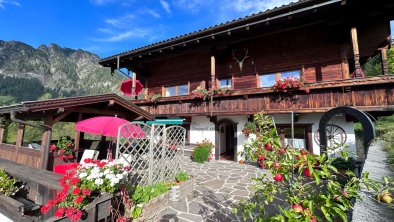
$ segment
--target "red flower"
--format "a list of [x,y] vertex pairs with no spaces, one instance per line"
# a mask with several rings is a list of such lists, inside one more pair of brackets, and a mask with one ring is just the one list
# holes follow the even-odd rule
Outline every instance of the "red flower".
[[117,218],[116,222],[126,222],[126,218],[124,217],[121,217]]
[[309,93],[310,91],[309,87],[308,89],[307,87],[305,90],[304,88],[305,93]]
[[92,159],[88,158],[86,159],[84,159],[84,163],[92,163]]
[[71,222],[72,221],[77,221],[81,218],[82,214],[82,212],[83,211],[79,210],[74,214],[70,217]]
[[65,152],[65,150],[59,150],[59,153],[63,155]]
[[84,197],[82,196],[78,196],[74,199],[75,203],[79,204],[83,201]]
[[73,177],[70,182],[71,184],[75,186],[75,185],[79,184],[77,183],[81,181],[80,180],[78,177]]
[[73,157],[73,155],[71,154],[67,156],[68,159],[72,159]]
[[65,209],[63,208],[58,208],[55,213],[54,216],[60,218],[61,216],[62,218],[65,212]]
[[79,187],[75,187],[72,193],[72,194],[76,195],[80,194],[81,191]]
[[48,203],[50,202],[47,203],[41,207],[41,212],[45,214],[51,209],[52,205],[50,204]]
[[100,168],[101,168],[105,166],[106,164],[106,162],[102,161],[103,162],[100,162],[96,165]]
[[77,209],[73,207],[70,207],[66,209],[65,213],[67,217],[71,217],[72,215],[76,213]]
[[67,195],[67,190],[62,190],[64,191],[57,191],[56,201],[59,202],[64,201],[66,199]]
[[312,176],[311,175],[311,171],[307,168],[303,169],[303,174],[308,177]]
[[91,194],[91,190],[84,188],[83,187],[82,192],[83,194],[87,196],[89,196]]
[[55,145],[51,145],[50,148],[51,151],[53,151],[58,147]]
[[265,149],[268,151],[272,151],[272,147],[268,144],[270,143],[266,143],[265,145]]

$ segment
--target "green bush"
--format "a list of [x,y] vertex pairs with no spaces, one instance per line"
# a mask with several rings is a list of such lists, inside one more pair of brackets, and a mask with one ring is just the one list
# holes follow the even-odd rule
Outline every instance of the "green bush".
[[8,196],[14,195],[19,189],[18,188],[16,184],[17,183],[16,179],[11,179],[6,172],[2,169],[0,169],[0,194],[2,194]]
[[189,176],[187,172],[183,171],[179,172],[175,177],[175,179],[179,182],[181,182],[189,180]]
[[197,144],[195,148],[194,149],[192,157],[193,161],[197,162],[198,163],[203,163],[210,160],[211,158],[212,151],[213,145],[209,140],[203,140],[202,143]]

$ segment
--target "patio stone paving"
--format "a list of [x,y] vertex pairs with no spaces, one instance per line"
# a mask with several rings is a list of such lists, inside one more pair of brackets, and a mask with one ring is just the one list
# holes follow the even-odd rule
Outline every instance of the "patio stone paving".
[[169,208],[161,213],[158,220],[162,222],[205,221],[240,221],[240,218],[232,213],[231,209],[242,199],[247,200],[253,193],[251,178],[259,176],[266,171],[254,166],[246,164],[241,164],[231,161],[217,160],[202,164],[194,163],[189,159],[185,159],[185,164],[184,169],[191,175],[195,177],[194,187],[194,191],[178,202],[171,203]]

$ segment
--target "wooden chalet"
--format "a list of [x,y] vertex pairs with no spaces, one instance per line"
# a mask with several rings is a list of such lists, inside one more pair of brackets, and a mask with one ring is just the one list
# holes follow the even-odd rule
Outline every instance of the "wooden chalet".
[[[57,159],[49,154],[49,148],[50,144],[54,144],[58,138],[51,138],[53,124],[54,125],[59,122],[78,122],[82,120],[97,116],[117,116],[131,121],[139,118],[151,120],[154,119],[152,115],[126,100],[114,94],[77,97],[25,102],[7,107],[0,107],[0,115],[1,119],[0,130],[0,158],[12,161],[35,168],[52,170],[54,165],[58,164]],[[43,130],[42,141],[34,141],[39,147],[32,146],[24,141],[24,133],[26,125]],[[15,144],[6,144],[4,136],[6,121],[10,122],[14,122],[18,124],[17,138]],[[84,140],[84,133],[75,132],[74,139],[75,145],[81,154],[85,148],[90,148],[92,141]]]
[[[393,17],[394,2],[390,0],[372,1],[342,0],[301,0],[296,2],[186,34],[150,45],[121,53],[102,59],[100,64],[113,70],[125,68],[133,72],[133,77],[141,81],[145,87],[145,99],[132,102],[148,112],[161,117],[180,117],[188,119],[191,124],[187,126],[189,143],[196,143],[206,139],[213,141],[216,147],[215,151],[217,160],[221,154],[237,161],[242,158],[243,144],[245,140],[241,130],[254,113],[262,112],[272,115],[284,139],[290,136],[290,112],[295,112],[295,146],[320,154],[318,134],[319,121],[324,112],[336,107],[343,106],[353,107],[375,116],[392,114],[394,110],[394,75],[388,73],[387,54],[391,41],[390,21]],[[356,152],[356,141],[352,119],[343,114],[332,119],[329,126],[340,133],[333,135],[332,142],[347,143],[352,150]],[[299,90],[290,94],[274,91],[272,87],[276,80],[290,76],[306,79],[309,93]],[[364,77],[361,66],[374,55],[380,55],[382,63],[382,72],[373,77]],[[195,89],[218,89],[224,87],[231,89],[231,93],[227,93],[203,100],[192,95]],[[158,93],[162,98],[152,102],[149,98]]]

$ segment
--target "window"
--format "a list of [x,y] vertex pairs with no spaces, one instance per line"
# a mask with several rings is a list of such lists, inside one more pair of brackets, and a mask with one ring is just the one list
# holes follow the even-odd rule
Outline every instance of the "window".
[[264,74],[259,75],[259,87],[271,87],[275,84],[277,80],[289,77],[295,77],[300,78],[301,76],[301,71],[299,70],[294,70],[292,71],[288,71],[276,73]]
[[276,74],[267,74],[263,75],[260,75],[259,77],[260,87],[269,87],[273,86],[276,82]]
[[173,86],[165,87],[165,97],[178,96],[184,95],[188,95],[189,93],[189,89],[188,84],[183,85]]
[[223,79],[219,80],[220,88],[225,88],[232,89],[232,83],[231,78],[227,78],[229,79]]

